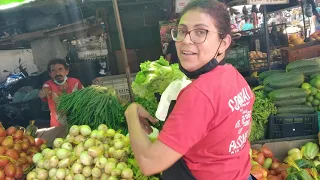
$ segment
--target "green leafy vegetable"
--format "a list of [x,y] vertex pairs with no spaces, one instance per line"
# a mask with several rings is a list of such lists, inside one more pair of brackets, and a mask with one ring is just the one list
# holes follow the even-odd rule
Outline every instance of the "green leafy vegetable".
[[105,124],[109,127],[116,129],[120,129],[119,114],[123,112],[122,107],[116,95],[115,90],[106,87],[96,86],[91,86],[69,94],[64,94],[57,99],[58,104],[57,109],[58,112],[67,117],[67,121],[69,126],[76,125],[89,125],[93,129],[97,129],[100,124]]
[[275,106],[271,100],[265,96],[263,91],[261,90],[259,91],[254,91],[255,95],[255,100],[253,108],[252,117],[252,125],[250,134],[249,139],[249,141],[255,141],[260,139],[263,138],[265,129],[265,125],[268,121],[270,114],[275,114],[277,111]]
[[181,79],[186,76],[179,70],[179,68],[178,64],[169,65],[169,62],[166,60],[161,56],[160,59],[153,62],[149,61],[140,64],[141,71],[138,72],[136,76],[135,80],[132,84],[133,93],[141,97],[145,98],[149,100],[155,100],[154,93],[158,93],[162,94],[171,82],[178,79]]

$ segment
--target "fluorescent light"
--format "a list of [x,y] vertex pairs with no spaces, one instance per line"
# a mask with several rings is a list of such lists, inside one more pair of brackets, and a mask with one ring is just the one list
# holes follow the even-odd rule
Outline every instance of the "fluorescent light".
[[36,0],[26,0],[22,2],[16,2],[5,5],[0,5],[0,10],[3,10],[16,7],[20,5],[34,1]]

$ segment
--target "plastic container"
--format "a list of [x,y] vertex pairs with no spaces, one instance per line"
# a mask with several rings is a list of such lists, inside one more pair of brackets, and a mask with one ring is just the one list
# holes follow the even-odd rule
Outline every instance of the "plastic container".
[[245,70],[251,68],[249,67],[248,46],[239,46],[234,48],[233,48],[228,52],[226,57],[225,59],[227,63],[231,64],[236,68],[239,70]]
[[268,126],[268,138],[271,139],[302,136],[314,135],[318,133],[318,113],[313,113],[315,114],[307,114],[299,116],[275,116],[273,115],[269,117]]

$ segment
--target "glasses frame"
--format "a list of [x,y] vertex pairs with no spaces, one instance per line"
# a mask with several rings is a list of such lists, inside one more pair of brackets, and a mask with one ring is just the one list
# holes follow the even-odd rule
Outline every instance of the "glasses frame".
[[193,29],[189,31],[186,32],[188,33],[186,33],[184,38],[182,39],[184,40],[179,41],[175,39],[177,38],[174,38],[173,32],[174,30],[178,30],[180,28],[173,28],[172,30],[171,28],[171,33],[172,39],[176,42],[183,42],[188,34],[189,36],[191,41],[196,44],[200,44],[205,42],[207,38],[208,33],[210,32],[217,33],[221,36],[223,34],[220,32],[218,32],[206,30],[202,29],[202,30],[206,31],[205,39],[201,42],[195,42],[191,37],[190,33],[196,30],[200,30],[198,29]]

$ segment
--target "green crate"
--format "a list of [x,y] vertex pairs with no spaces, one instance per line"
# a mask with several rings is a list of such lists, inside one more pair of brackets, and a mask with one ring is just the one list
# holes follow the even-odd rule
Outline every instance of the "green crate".
[[248,54],[249,50],[248,46],[239,46],[234,48],[233,48],[228,52],[226,57],[225,59],[227,63],[231,64],[236,68],[239,70],[245,70],[249,69],[249,59]]

